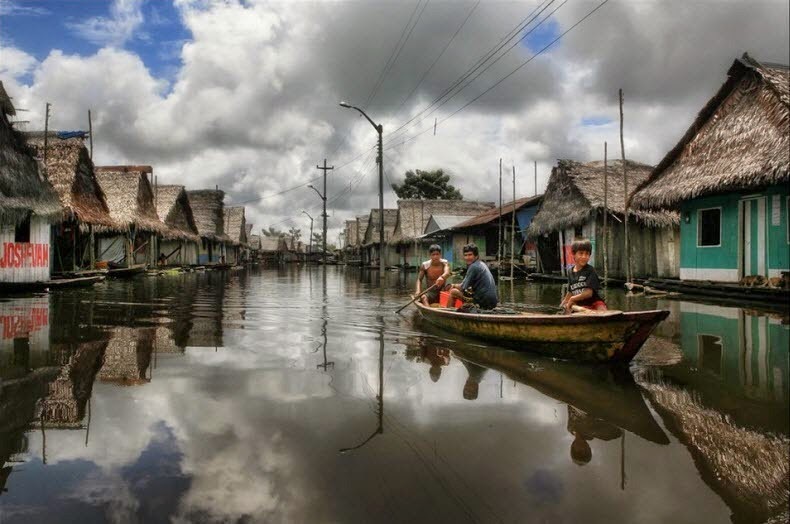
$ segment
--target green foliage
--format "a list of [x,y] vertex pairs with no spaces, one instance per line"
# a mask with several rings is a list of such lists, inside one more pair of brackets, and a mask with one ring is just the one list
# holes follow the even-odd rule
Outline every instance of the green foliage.
[[284,232],[273,227],[274,226],[269,226],[268,228],[262,229],[262,234],[267,237],[281,237],[286,236]]
[[301,230],[295,227],[291,227],[288,231],[288,235],[292,237],[296,243],[299,241],[301,237]]
[[409,170],[405,174],[405,181],[401,184],[393,184],[392,187],[399,199],[449,200],[462,200],[463,198],[459,190],[449,183],[450,175],[445,173],[443,169],[439,169],[432,171],[423,171],[418,169],[414,171]]

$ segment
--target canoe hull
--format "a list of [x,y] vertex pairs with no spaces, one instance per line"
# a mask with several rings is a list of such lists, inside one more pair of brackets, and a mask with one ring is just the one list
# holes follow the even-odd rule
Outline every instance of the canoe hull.
[[487,315],[459,313],[452,310],[428,307],[418,304],[419,311],[424,319],[442,328],[467,336],[488,340],[513,349],[533,352],[556,358],[590,362],[628,362],[634,357],[658,323],[668,317],[669,311],[615,312],[599,314],[565,316],[528,314],[518,315]]

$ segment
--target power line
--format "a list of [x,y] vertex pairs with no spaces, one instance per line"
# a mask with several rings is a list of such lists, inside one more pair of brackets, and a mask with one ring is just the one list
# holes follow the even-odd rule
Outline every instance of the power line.
[[365,101],[362,107],[366,109],[377,93],[380,86],[383,82],[384,78],[389,71],[390,63],[394,63],[393,59],[395,55],[400,53],[401,45],[415,15],[420,6],[422,0],[418,0],[418,1],[413,10],[407,23],[403,29],[400,37],[395,47],[391,53],[371,91]]
[[476,9],[480,5],[480,0],[478,0],[473,6],[461,24],[456,30],[437,57],[435,58],[433,62],[423,74],[418,82],[404,99],[396,110],[397,114],[421,85],[425,79],[447,50],[456,37],[469,20]]
[[457,79],[428,105],[411,118],[405,122],[390,134],[390,138],[404,128],[438,103],[447,96],[495,55],[509,42],[518,34],[533,22],[547,8],[557,0],[549,0],[545,6],[543,5],[548,0],[544,0],[523,19],[492,48],[481,57]]
[[[587,19],[610,0],[604,0],[583,17],[558,36],[536,53],[513,70],[477,96],[440,121],[444,122],[475,102],[483,96],[495,88],[511,76],[528,64],[535,58],[552,46],[563,37]],[[393,149],[401,146],[413,140],[419,136],[431,130],[434,126],[430,126],[409,138],[404,140],[402,143],[391,146],[387,149]]]

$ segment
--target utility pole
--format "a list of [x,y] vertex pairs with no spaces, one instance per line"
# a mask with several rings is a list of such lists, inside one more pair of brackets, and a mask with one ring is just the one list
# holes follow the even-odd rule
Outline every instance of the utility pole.
[[609,155],[607,142],[603,142],[603,147],[603,284],[607,289],[609,286],[609,231],[608,227],[609,201],[609,165],[607,164]]
[[500,157],[499,166],[499,209],[498,232],[498,241],[497,266],[498,278],[501,274],[502,245],[503,240],[502,229],[502,160]]
[[514,267],[515,245],[516,214],[516,188],[515,167],[513,164],[512,168],[513,178],[512,176],[513,194],[512,219],[511,222],[511,256],[510,263],[511,265],[510,269],[511,289],[514,275]]
[[309,245],[308,250],[310,254],[312,254],[312,250],[313,228],[313,217],[309,214],[306,211],[302,210],[302,213],[306,215],[310,220],[310,234]]
[[322,258],[324,266],[326,266],[326,251],[327,229],[327,215],[326,211],[327,195],[327,184],[326,179],[328,170],[334,170],[333,166],[327,168],[327,161],[325,158],[323,162],[323,167],[319,166],[315,166],[319,169],[323,171],[323,214],[322,212],[323,221]]
[[50,116],[50,110],[51,104],[47,101],[45,108],[45,120],[44,139],[44,143],[43,162],[46,170],[47,162],[47,156],[48,134],[48,124]]
[[632,278],[631,271],[631,257],[629,247],[628,218],[628,203],[629,199],[628,184],[626,165],[626,160],[624,150],[623,127],[623,90],[619,88],[620,124],[620,139],[623,177],[624,193],[624,236],[625,246],[626,268],[626,282],[630,283]]
[[538,193],[537,186],[537,163],[538,162],[534,161],[534,193],[536,197]]
[[378,158],[377,160],[379,168],[379,279],[382,283],[384,279],[384,218],[383,195],[383,144],[382,139],[383,129],[383,125],[379,124],[376,128],[378,135]]

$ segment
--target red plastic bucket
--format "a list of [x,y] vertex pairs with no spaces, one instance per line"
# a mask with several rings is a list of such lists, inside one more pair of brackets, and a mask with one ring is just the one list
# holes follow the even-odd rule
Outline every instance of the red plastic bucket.
[[[450,299],[450,293],[445,291],[441,291],[440,294],[439,302],[442,307],[448,307],[448,302]],[[455,303],[453,307],[458,308],[462,306],[463,302],[459,299],[455,298]]]

